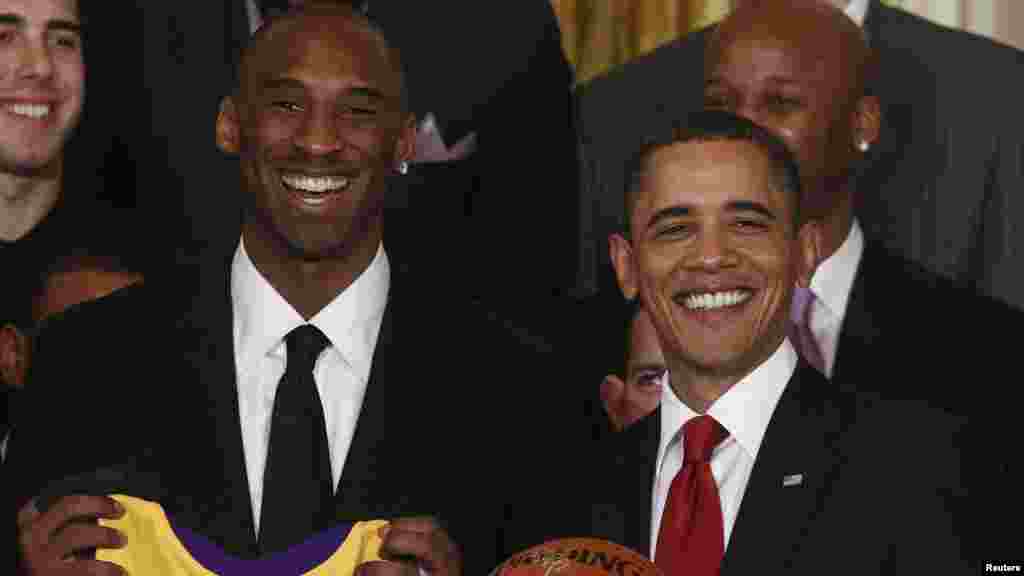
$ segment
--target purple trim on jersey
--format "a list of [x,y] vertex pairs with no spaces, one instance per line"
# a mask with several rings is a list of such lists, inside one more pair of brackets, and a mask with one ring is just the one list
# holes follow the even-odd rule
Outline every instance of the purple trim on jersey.
[[284,551],[262,558],[247,560],[229,556],[215,544],[206,538],[184,527],[175,525],[172,520],[171,528],[184,547],[195,560],[207,570],[223,576],[238,576],[242,575],[267,576],[301,575],[312,570],[323,563],[338,550],[349,534],[354,524],[348,523],[340,524]]

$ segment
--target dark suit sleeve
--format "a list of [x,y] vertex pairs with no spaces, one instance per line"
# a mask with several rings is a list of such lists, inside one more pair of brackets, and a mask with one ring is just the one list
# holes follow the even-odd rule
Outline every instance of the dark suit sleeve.
[[526,0],[514,2],[414,2],[382,0],[371,2],[371,12],[401,54],[412,110],[420,120],[432,113],[448,147],[475,133],[477,149],[470,157],[456,162],[417,165],[401,185],[409,188],[410,195],[455,206],[457,225],[473,238],[472,246],[462,247],[464,257],[477,262],[466,281],[502,290],[566,288],[572,282],[577,222],[577,177],[571,91],[573,73],[562,51],[560,28],[548,0]]
[[45,490],[49,483],[66,477],[133,460],[144,444],[147,403],[146,395],[153,392],[147,374],[154,375],[147,359],[152,340],[143,336],[138,324],[142,316],[136,308],[119,306],[122,302],[141,294],[142,286],[124,288],[103,299],[74,307],[51,320],[38,336],[27,386],[19,400],[3,474],[15,510]]
[[1024,213],[1021,191],[1024,187],[1024,139],[1015,110],[1024,96],[1024,52],[965,31],[945,28],[906,12],[874,2],[868,15],[872,44],[878,54],[879,68],[874,88],[883,106],[882,131],[858,180],[859,207],[857,213],[867,236],[883,242],[891,249],[939,273],[1019,308],[1024,308],[1024,227],[1020,227]]
[[[568,345],[561,331],[572,332],[571,326],[578,326],[572,309],[556,299],[528,302],[479,304],[474,308],[479,321],[472,330],[475,354],[481,360],[478,382],[487,388],[486,401],[465,411],[459,422],[466,444],[457,457],[464,459],[472,453],[471,477],[452,478],[462,488],[453,491],[458,499],[450,504],[452,535],[466,552],[465,574],[486,574],[511,554],[553,538],[585,534],[577,501],[566,496],[581,492],[577,479],[588,476],[579,469],[591,463],[588,445],[593,426],[586,392],[596,386],[593,375],[582,360],[584,350]],[[455,390],[464,403],[466,390]],[[458,466],[467,469],[464,460]]]
[[557,21],[549,2],[528,2],[511,3],[496,11],[510,19],[504,26],[519,23],[514,33],[499,32],[488,43],[502,42],[507,46],[493,51],[495,60],[484,65],[495,70],[483,75],[493,75],[492,86],[479,92],[480,100],[470,105],[479,146],[475,160],[480,171],[479,185],[470,202],[474,233],[496,251],[492,259],[526,263],[523,256],[528,254],[532,274],[505,274],[506,264],[497,267],[500,283],[521,282],[528,277],[542,289],[567,288],[572,282],[578,223],[578,183],[576,163],[576,129],[572,95],[573,73],[562,51],[561,36]]
[[[984,187],[984,202],[981,220],[982,230],[979,282],[979,291],[1024,310],[1024,219],[1024,136],[1021,122],[1008,121],[1001,126],[1001,132],[993,141],[994,146]],[[1016,52],[1006,78],[1024,78],[1024,52]],[[1020,102],[1024,97],[1024,86],[1018,81],[1006,88],[1016,96],[1010,100]]]
[[580,247],[577,268],[576,287],[584,294],[615,287],[607,246],[608,234],[623,231],[626,164],[646,141],[670,130],[673,121],[702,106],[704,43],[709,30],[705,28],[654,50],[576,88],[579,138],[580,222]]

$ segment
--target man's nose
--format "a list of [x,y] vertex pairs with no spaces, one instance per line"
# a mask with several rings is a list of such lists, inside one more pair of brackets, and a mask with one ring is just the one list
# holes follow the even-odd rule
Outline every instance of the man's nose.
[[52,76],[54,67],[52,55],[48,45],[44,41],[24,40],[20,46],[17,72],[20,78],[34,78],[47,79]]
[[301,148],[311,155],[317,156],[330,154],[338,151],[343,147],[343,143],[338,125],[338,120],[335,115],[313,110],[308,116],[296,141],[297,146]]
[[717,227],[705,227],[697,237],[692,256],[689,260],[690,266],[705,269],[714,269],[722,266],[727,260],[728,247],[724,232]]

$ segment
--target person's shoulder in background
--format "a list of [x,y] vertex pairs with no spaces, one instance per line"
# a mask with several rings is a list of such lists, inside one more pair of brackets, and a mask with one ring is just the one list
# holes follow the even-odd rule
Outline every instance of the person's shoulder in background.
[[[933,65],[938,72],[953,70],[992,76],[994,68],[1005,65],[1024,65],[1024,52],[1011,46],[973,32],[944,26],[902,9],[879,5],[877,14],[869,14],[867,26],[871,45],[881,50],[892,49],[912,52],[924,63]],[[974,58],[983,54],[987,60],[980,62]],[[947,58],[952,54],[961,54],[959,58]]]
[[73,305],[46,320],[35,337],[26,387],[20,394],[17,413],[12,415],[12,432],[4,475],[10,479],[18,506],[51,481],[122,460],[133,451],[141,433],[133,423],[142,411],[138,400],[156,394],[153,378],[160,370],[150,360],[149,352],[160,345],[147,321],[147,311],[153,309],[146,283],[136,283],[98,299]]

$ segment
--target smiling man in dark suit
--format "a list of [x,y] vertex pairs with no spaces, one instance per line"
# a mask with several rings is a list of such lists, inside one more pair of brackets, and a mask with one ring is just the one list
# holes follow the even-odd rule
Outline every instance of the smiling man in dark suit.
[[[454,239],[449,244],[477,263],[463,274],[459,284],[477,294],[503,291],[517,297],[523,288],[546,293],[571,286],[575,253],[578,176],[572,106],[573,72],[563,53],[557,19],[549,0],[514,2],[410,2],[403,0],[337,1],[366,8],[371,19],[389,31],[390,40],[403,54],[410,110],[417,115],[417,150],[409,160],[407,177],[391,182],[393,203],[407,205],[435,219],[435,231],[456,238],[468,233],[487,242],[464,245]],[[184,213],[190,242],[179,250],[193,255],[237,234],[239,196],[230,192],[212,199],[201,191],[211,182],[234,182],[234,165],[217,156],[208,128],[179,121],[183,114],[213,114],[238,68],[238,54],[264,15],[302,4],[304,0],[220,0],[199,6],[177,3],[152,3],[142,13],[145,31],[143,80],[152,98],[152,153],[141,159],[183,186],[184,194],[146,199],[146,204],[162,216]]]
[[[859,170],[852,174],[861,193],[855,210],[867,237],[937,273],[1019,308],[1024,306],[1020,227],[1011,224],[1022,219],[1012,199],[1024,183],[1020,162],[1022,139],[1016,123],[1006,121],[1004,110],[1013,110],[1024,96],[1024,83],[1009,79],[1024,78],[1024,53],[970,33],[946,28],[877,0],[810,0],[841,7],[862,30],[877,59],[877,72],[868,88],[880,99],[882,110],[879,142],[868,150]],[[647,137],[664,132],[674,119],[701,108],[706,44],[715,27],[707,27],[641,56],[578,89],[580,121],[583,247],[577,284],[591,291],[611,286],[605,238],[620,227],[624,162]]]
[[[530,408],[537,420],[526,429],[516,426],[501,391],[523,392],[524,381],[559,381],[548,365],[543,372],[529,358],[547,351],[544,345],[437,279],[440,263],[408,248],[424,237],[408,237],[405,220],[383,217],[386,180],[411,154],[416,122],[407,110],[398,55],[379,28],[343,5],[315,2],[265,25],[246,51],[238,88],[223,101],[216,126],[219,147],[240,157],[241,184],[246,200],[241,238],[201,261],[193,286],[178,278],[170,291],[154,284],[78,310],[40,336],[39,362],[46,363],[46,339],[63,339],[99,322],[116,323],[113,340],[76,352],[76,371],[104,373],[104,384],[62,400],[75,408],[57,419],[45,396],[68,386],[52,375],[33,380],[36,413],[62,423],[59,431],[32,416],[13,439],[9,469],[17,473],[22,500],[46,489],[47,481],[125,461],[160,476],[157,498],[171,516],[236,556],[253,557],[281,551],[341,520],[394,519],[384,545],[385,558],[409,560],[435,574],[483,573],[499,561],[505,487],[516,471],[490,465],[543,428],[545,409],[559,389],[545,389],[547,404]],[[66,560],[78,550],[122,545],[112,530],[90,525],[62,528],[68,519],[118,515],[108,498],[69,496],[40,514],[30,502],[19,515],[24,563],[32,574],[69,569]],[[387,562],[363,567],[367,574],[407,573],[414,563]],[[154,385],[138,385],[139,374],[172,390],[152,405]],[[125,366],[107,366],[103,350],[113,346],[124,356]],[[462,452],[468,434],[487,440],[472,456]],[[495,404],[467,402],[483,382]],[[493,478],[488,496],[470,498],[481,478]],[[108,420],[85,414],[109,413],[96,405],[123,407]],[[42,465],[29,464],[41,452],[49,455]],[[71,563],[85,570],[91,559]]]
[[710,111],[688,117],[685,127],[647,147],[634,166],[629,205],[629,233],[613,238],[611,254],[624,296],[638,296],[651,315],[668,367],[660,409],[609,440],[602,484],[590,494],[590,532],[648,553],[669,574],[823,573],[858,574],[893,573],[913,567],[955,573],[966,568],[967,485],[961,468],[962,422],[917,402],[896,402],[834,386],[798,356],[786,335],[793,289],[808,284],[821,242],[819,225],[801,216],[800,181],[795,162],[784,144],[764,129],[726,112]]

